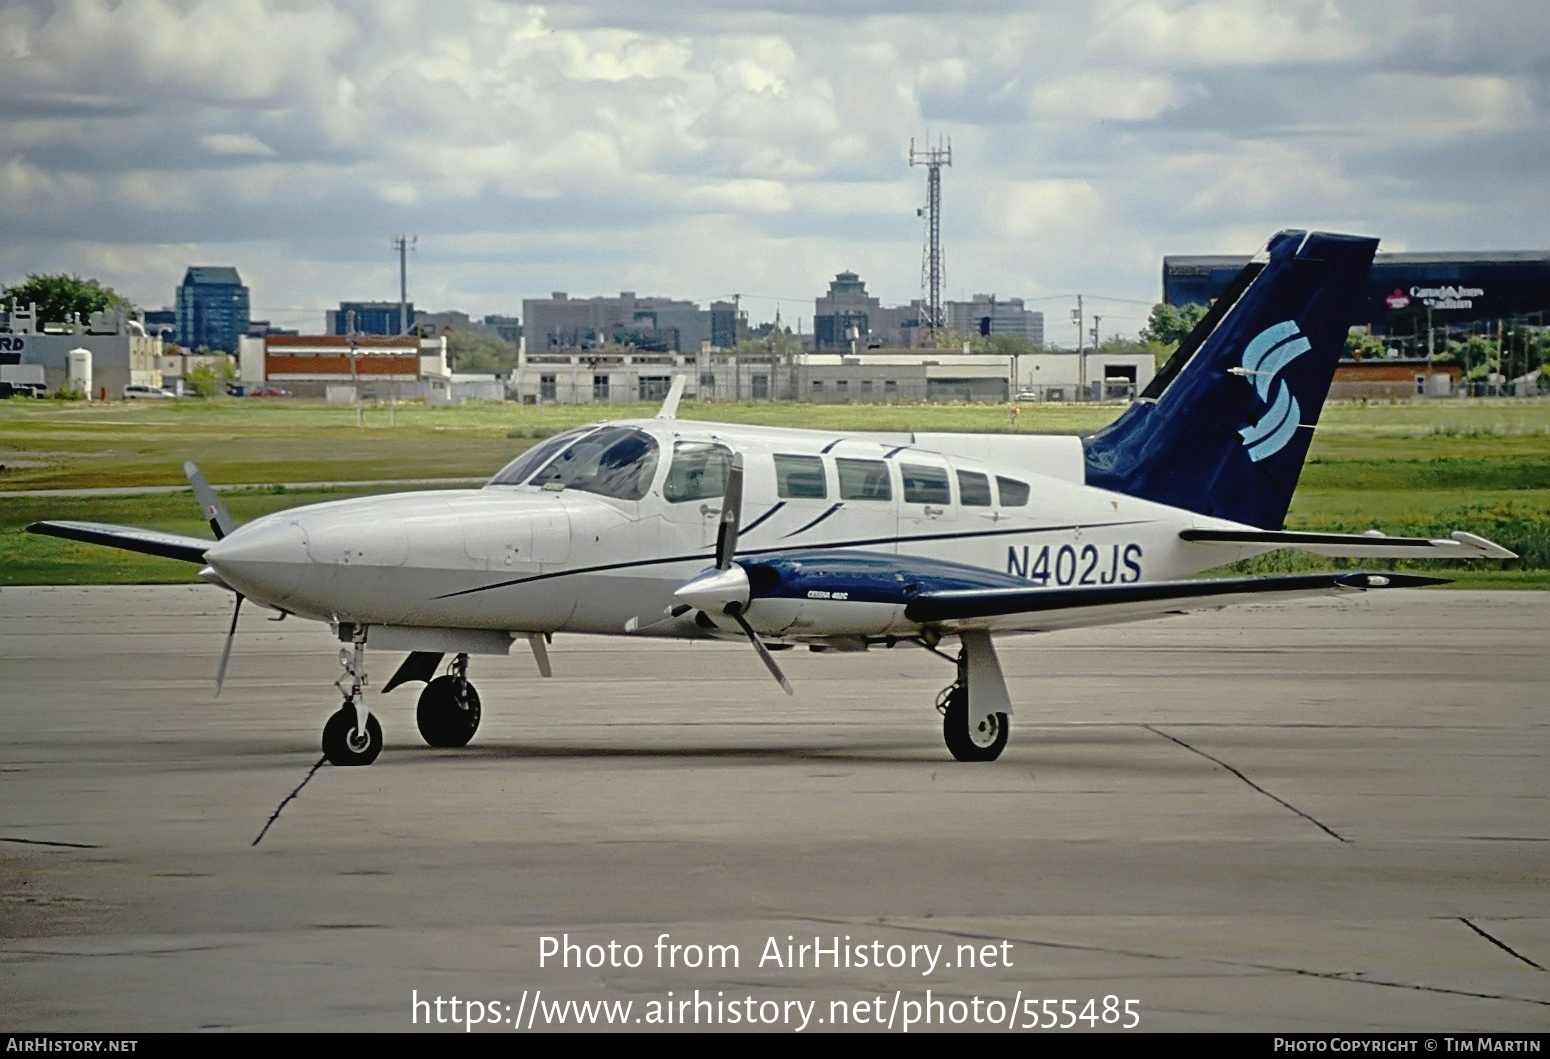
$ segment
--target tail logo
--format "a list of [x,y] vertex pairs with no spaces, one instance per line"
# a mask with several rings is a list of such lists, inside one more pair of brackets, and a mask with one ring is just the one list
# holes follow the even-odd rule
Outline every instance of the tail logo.
[[1251,461],[1258,462],[1281,451],[1292,438],[1300,424],[1301,409],[1285,381],[1278,377],[1283,368],[1310,348],[1310,343],[1300,332],[1295,322],[1289,320],[1268,327],[1248,343],[1241,361],[1241,374],[1252,379],[1255,390],[1268,407],[1258,422],[1239,430]]

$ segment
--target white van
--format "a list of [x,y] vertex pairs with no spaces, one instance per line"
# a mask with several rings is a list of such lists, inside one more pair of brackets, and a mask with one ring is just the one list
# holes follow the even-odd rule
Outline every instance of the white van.
[[172,399],[175,395],[163,389],[143,384],[128,384],[123,387],[122,395],[124,399]]

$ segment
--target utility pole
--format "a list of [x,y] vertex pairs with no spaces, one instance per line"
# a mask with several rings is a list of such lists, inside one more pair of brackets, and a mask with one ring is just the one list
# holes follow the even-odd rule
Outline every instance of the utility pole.
[[1079,382],[1077,394],[1077,401],[1085,401],[1086,379],[1086,359],[1084,345],[1085,334],[1084,327],[1083,295],[1077,294],[1077,307],[1071,311],[1071,317],[1077,328],[1078,338],[1078,345],[1077,354],[1078,360]]
[[394,237],[392,241],[393,248],[398,252],[400,260],[400,308],[399,319],[401,336],[408,334],[407,302],[407,251],[417,246],[417,236],[408,237],[402,235]]
[[941,246],[941,168],[945,165],[951,166],[951,144],[940,139],[934,148],[928,143],[918,154],[913,137],[910,144],[909,159],[910,166],[924,165],[928,170],[927,193],[927,205],[918,215],[924,214],[927,222],[927,239],[923,261],[922,282],[926,295],[924,328],[934,346],[937,332],[945,325],[941,296],[945,267]]
[[359,388],[357,366],[358,336],[355,329],[355,310],[347,310],[347,321],[346,326],[349,349],[349,360],[352,384],[352,390],[357,413],[357,428],[363,428],[363,413]]

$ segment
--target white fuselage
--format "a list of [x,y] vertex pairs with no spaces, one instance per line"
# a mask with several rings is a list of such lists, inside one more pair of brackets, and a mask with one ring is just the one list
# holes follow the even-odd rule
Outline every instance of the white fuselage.
[[[1173,580],[1268,549],[1193,545],[1177,539],[1182,528],[1232,528],[1232,523],[1082,485],[1078,438],[1005,438],[1002,461],[995,436],[867,436],[664,420],[608,425],[645,434],[657,447],[653,462],[639,466],[638,497],[602,494],[577,487],[490,484],[474,490],[417,492],[324,503],[273,514],[243,526],[210,549],[206,559],[220,580],[262,604],[319,620],[407,628],[703,636],[735,631],[668,615],[677,587],[713,563],[722,485],[713,475],[722,450],[743,455],[744,481],[739,559],[796,550],[853,549],[962,563],[1053,588]],[[816,599],[753,604],[747,616],[762,635],[795,639],[906,634],[902,613]]]

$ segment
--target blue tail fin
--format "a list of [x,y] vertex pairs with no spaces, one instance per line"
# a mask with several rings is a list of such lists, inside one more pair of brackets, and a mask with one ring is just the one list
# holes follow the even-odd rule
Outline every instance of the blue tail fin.
[[1088,484],[1265,529],[1281,529],[1360,294],[1378,243],[1373,238],[1285,230],[1276,235],[1224,293],[1136,402],[1110,426],[1083,439]]

